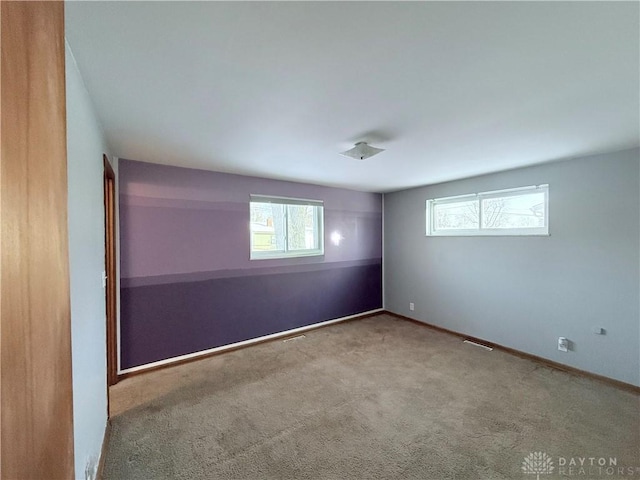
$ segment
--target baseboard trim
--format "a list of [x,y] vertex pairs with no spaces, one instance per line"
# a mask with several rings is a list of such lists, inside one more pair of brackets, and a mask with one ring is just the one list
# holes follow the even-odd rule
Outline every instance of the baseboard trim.
[[277,340],[296,335],[300,333],[316,329],[342,322],[365,318],[381,313],[386,311],[382,308],[374,310],[330,320],[256,338],[180,356],[122,370],[118,374],[118,381],[132,376],[168,367],[203,359],[212,356],[244,348],[266,342]]
[[111,433],[111,420],[107,419],[101,450],[96,476],[96,480],[101,480],[103,479],[105,460],[106,462],[106,453]]
[[463,333],[451,330],[386,310],[384,313],[440,332],[452,335],[497,349],[518,357],[530,360],[548,367],[578,376],[585,377],[640,395],[640,386],[638,386],[570,366],[518,350],[475,337],[467,335]]

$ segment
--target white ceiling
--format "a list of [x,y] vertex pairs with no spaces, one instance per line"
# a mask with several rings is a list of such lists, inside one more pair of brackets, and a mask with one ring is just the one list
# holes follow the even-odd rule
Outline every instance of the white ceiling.
[[[108,2],[66,2],[66,35],[115,156],[130,159],[374,191],[390,191],[592,153],[624,149],[639,145],[639,3],[603,2]],[[337,155],[362,140],[388,150],[363,162]]]

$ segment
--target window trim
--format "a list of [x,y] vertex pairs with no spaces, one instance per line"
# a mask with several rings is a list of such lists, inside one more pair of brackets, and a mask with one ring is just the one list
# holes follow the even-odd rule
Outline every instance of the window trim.
[[[426,236],[456,237],[461,236],[550,236],[549,229],[549,184],[544,184],[467,194],[426,200]],[[527,227],[504,229],[506,228],[490,228],[482,227],[482,201],[493,198],[501,198],[521,195],[540,190],[544,193],[544,213],[545,225],[541,227]],[[434,228],[434,206],[462,202],[477,199],[479,213],[478,228],[470,229],[456,229],[438,230]]]
[[[318,248],[314,249],[288,250],[287,244],[285,250],[271,251],[254,251],[253,246],[253,236],[251,228],[251,223],[249,224],[250,244],[250,260],[282,259],[291,258],[315,257],[324,255],[324,202],[320,200],[264,195],[251,194],[249,204],[249,212],[251,212],[251,203],[269,203],[288,206],[311,206],[315,207],[315,219]],[[288,209],[285,209],[285,244],[287,243],[288,227]]]

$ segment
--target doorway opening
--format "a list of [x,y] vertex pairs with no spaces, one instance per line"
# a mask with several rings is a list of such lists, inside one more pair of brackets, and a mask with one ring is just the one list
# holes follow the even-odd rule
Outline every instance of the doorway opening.
[[104,197],[105,219],[105,264],[106,316],[107,382],[107,387],[116,384],[118,380],[117,330],[116,266],[115,209],[115,176],[114,171],[106,155],[103,155],[104,169]]

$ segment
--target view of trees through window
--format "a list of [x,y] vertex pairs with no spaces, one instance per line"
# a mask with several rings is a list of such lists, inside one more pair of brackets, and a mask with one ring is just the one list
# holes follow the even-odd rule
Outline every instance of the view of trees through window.
[[265,202],[251,201],[250,206],[251,253],[269,252],[286,254],[291,252],[305,254],[321,250],[321,233],[322,206],[318,205],[294,203],[289,204],[284,201]]
[[548,186],[544,185],[540,187],[527,187],[521,191],[508,190],[502,196],[500,192],[482,193],[475,195],[471,198],[449,199],[437,199],[429,201],[429,234],[435,234],[439,231],[463,231],[506,230],[521,231],[526,234],[528,230],[534,230],[539,234],[541,229],[547,229],[546,207]]
[[545,221],[544,216],[545,192],[506,197],[491,198],[482,200],[483,220],[482,228],[520,228],[543,227]]

